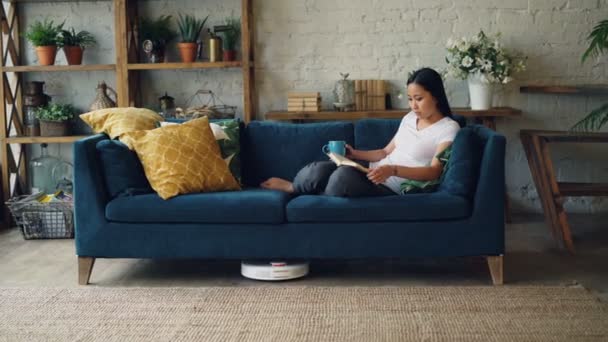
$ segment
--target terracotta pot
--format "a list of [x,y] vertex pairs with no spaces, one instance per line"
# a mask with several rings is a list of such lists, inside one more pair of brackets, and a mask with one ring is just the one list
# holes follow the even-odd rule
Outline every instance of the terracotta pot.
[[82,47],[78,46],[64,46],[63,48],[66,58],[68,65],[78,65],[82,64],[83,53],[84,49]]
[[186,63],[190,63],[194,62],[196,58],[197,48],[198,47],[196,43],[178,43],[178,47],[180,51],[182,62]]
[[236,50],[224,50],[223,53],[223,61],[235,61],[236,59]]
[[68,121],[60,121],[62,122],[54,121],[40,120],[40,136],[68,136],[70,132],[69,131],[70,126]]
[[48,65],[52,65],[54,64],[57,51],[57,47],[55,46],[37,46],[36,49],[37,57],[38,55],[39,64],[44,66]]

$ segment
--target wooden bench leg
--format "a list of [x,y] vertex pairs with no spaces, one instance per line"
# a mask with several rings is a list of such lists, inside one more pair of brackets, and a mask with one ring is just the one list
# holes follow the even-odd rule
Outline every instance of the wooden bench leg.
[[486,258],[491,275],[492,279],[494,285],[503,285],[503,255],[497,256],[487,256]]
[[79,285],[87,285],[89,282],[93,267],[95,261],[95,257],[82,257],[78,256],[78,281]]

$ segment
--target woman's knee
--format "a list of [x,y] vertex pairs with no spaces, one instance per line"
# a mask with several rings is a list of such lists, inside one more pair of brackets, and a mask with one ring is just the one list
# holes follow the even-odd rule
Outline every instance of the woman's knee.
[[293,182],[296,192],[301,193],[318,193],[322,192],[326,185],[329,177],[336,168],[335,164],[330,161],[321,161],[319,162],[313,162],[307,165],[300,170],[295,177]]
[[353,187],[356,187],[361,180],[360,179],[363,174],[355,168],[346,166],[341,166],[336,169],[330,176],[327,184],[325,190],[325,194],[331,196],[348,197],[353,195]]

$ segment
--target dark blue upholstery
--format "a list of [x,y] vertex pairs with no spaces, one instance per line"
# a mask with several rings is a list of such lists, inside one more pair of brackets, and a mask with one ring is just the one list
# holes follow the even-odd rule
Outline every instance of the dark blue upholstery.
[[287,221],[292,222],[401,222],[461,219],[469,217],[471,212],[471,203],[465,198],[442,192],[423,194],[414,194],[402,196],[369,197],[363,198],[346,198],[340,197],[307,195],[294,198],[287,205]]
[[191,194],[178,196],[168,200],[164,200],[155,193],[130,197],[120,197],[110,201],[106,207],[106,217],[108,221],[151,223],[283,223],[285,219],[285,206],[290,196],[283,192],[258,189],[248,189],[241,191]]
[[[257,190],[229,193],[184,195],[162,203],[155,194],[111,199],[102,176],[103,167],[96,148],[97,142],[108,139],[102,134],[74,142],[75,238],[77,255],[104,258],[259,258],[355,258],[496,255],[504,254],[504,173],[505,137],[482,126],[470,126],[468,135],[481,146],[478,178],[473,177],[472,198],[450,193],[470,188],[445,184],[437,193],[362,199],[332,199],[319,196],[303,196],[291,199],[286,194]],[[352,144],[356,131],[351,123],[314,124],[297,126],[267,122],[254,122],[245,130],[249,133],[243,141],[244,155],[248,157],[243,170],[245,176],[254,183],[271,176],[292,177],[301,165],[324,158],[319,149],[328,140],[343,139]],[[374,136],[361,134],[357,141],[358,147],[373,147]],[[475,159],[471,151],[459,151],[465,144],[455,140],[453,154]],[[458,178],[460,173],[457,166],[449,179]],[[377,126],[390,127],[393,123],[375,122]],[[379,135],[390,136],[395,133],[378,131]],[[109,221],[108,217],[134,222]]]
[[321,148],[330,140],[343,140],[352,145],[354,141],[353,128],[353,123],[338,122],[303,124],[278,123],[270,122],[253,122],[248,125],[242,140],[242,161],[243,183],[248,186],[258,186],[263,181],[271,177],[277,177],[292,180],[300,169],[312,161],[327,160],[327,156],[322,153]]
[[150,193],[154,192],[149,183],[145,175],[142,164],[134,151],[129,150],[127,146],[119,141],[106,139],[98,142],[96,146],[98,155],[101,161],[102,171],[108,195],[112,198],[123,195],[128,195]]
[[452,153],[448,162],[447,170],[442,181],[439,186],[439,191],[444,191],[451,194],[459,196],[463,196],[469,199],[473,198],[477,184],[479,173],[479,168],[483,151],[482,139],[476,134],[473,127],[469,126],[460,130],[454,140],[452,147]]

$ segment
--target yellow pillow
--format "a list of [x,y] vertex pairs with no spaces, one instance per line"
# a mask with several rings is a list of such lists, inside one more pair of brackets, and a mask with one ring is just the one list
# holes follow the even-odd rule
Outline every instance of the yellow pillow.
[[132,145],[142,163],[146,176],[152,187],[162,199],[168,199],[177,195],[198,192],[205,192],[239,190],[240,186],[231,173],[227,165],[221,157],[219,148],[206,116],[180,125],[171,125],[151,130],[126,133],[123,135]]
[[163,121],[162,116],[151,110],[143,108],[127,107],[129,108],[109,108],[97,110],[80,115],[80,118],[90,126],[95,133],[106,133],[112,139],[119,137],[125,133],[140,130],[149,130],[155,128],[157,122]]

